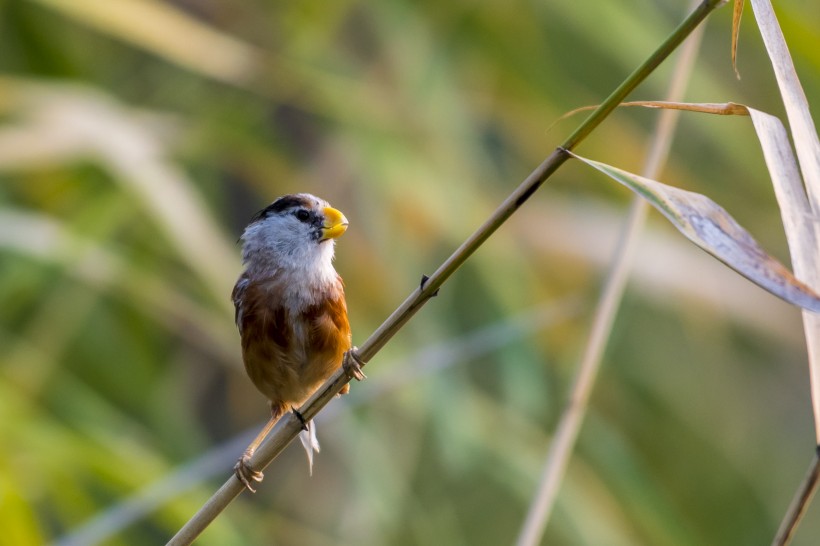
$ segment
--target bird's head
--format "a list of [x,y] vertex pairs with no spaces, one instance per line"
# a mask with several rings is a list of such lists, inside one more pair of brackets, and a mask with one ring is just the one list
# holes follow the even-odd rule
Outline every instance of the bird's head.
[[263,271],[286,270],[294,272],[304,271],[308,275],[321,270],[332,269],[331,262],[333,258],[335,240],[346,231],[349,222],[341,212],[331,207],[326,201],[307,193],[282,196],[255,215],[241,237],[243,244],[243,260],[249,270],[256,269]]

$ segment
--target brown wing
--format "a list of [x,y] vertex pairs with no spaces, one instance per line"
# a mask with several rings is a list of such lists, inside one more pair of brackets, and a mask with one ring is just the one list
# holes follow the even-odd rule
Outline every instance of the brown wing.
[[310,358],[304,374],[305,380],[313,385],[313,391],[341,366],[343,355],[351,346],[351,334],[347,314],[347,310],[343,292],[340,285],[339,290],[316,306],[311,306],[305,311],[303,316],[311,326],[305,343],[310,352]]
[[241,324],[244,312],[244,297],[247,286],[250,281],[247,275],[244,272],[237,281],[232,291],[231,296],[232,301],[235,307],[235,323],[241,335],[242,333],[242,324]]
[[299,386],[297,364],[291,357],[292,352],[293,332],[287,310],[281,305],[280,288],[270,280],[262,281],[253,281],[241,276],[233,291],[237,326],[240,332],[243,360],[247,374],[257,389],[276,405],[283,405],[295,402],[300,390]]

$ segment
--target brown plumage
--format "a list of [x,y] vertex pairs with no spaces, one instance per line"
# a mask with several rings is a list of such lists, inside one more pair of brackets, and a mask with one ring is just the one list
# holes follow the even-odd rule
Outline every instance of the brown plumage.
[[234,288],[232,297],[237,310],[237,325],[241,333],[242,354],[246,372],[256,388],[269,399],[273,415],[279,416],[290,407],[298,407],[340,366],[345,352],[350,348],[350,331],[341,278],[337,277],[336,281],[327,294],[323,294],[317,303],[300,310],[292,310],[283,304],[281,294],[288,289],[287,282],[275,277],[251,281],[244,273]]
[[[347,229],[347,219],[326,202],[309,194],[283,196],[255,215],[242,236],[244,270],[233,289],[232,296],[236,311],[235,320],[241,336],[242,355],[246,371],[253,384],[270,401],[271,419],[238,461],[235,468],[237,477],[252,491],[251,481],[261,481],[262,473],[250,468],[250,459],[255,450],[282,414],[290,408],[298,408],[341,366],[346,352],[352,347],[342,279],[332,266],[335,239]],[[312,421],[301,436],[312,469],[313,452],[319,449]],[[349,391],[347,384],[341,393]]]

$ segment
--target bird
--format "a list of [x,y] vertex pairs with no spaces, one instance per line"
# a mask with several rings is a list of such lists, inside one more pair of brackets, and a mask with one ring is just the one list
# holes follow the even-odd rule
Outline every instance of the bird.
[[[333,266],[336,240],[349,228],[346,217],[326,201],[306,192],[281,196],[254,215],[241,236],[243,269],[232,291],[236,325],[239,330],[244,367],[252,383],[270,402],[271,418],[241,456],[234,467],[235,475],[250,491],[255,492],[254,482],[262,482],[263,473],[251,467],[249,459],[282,415],[291,408],[302,421],[303,429],[300,438],[306,450],[311,474],[314,452],[320,451],[314,424],[303,419],[297,410],[340,366],[344,366],[350,377],[364,378],[352,347],[343,280]],[[339,394],[346,394],[350,387],[347,383]]]

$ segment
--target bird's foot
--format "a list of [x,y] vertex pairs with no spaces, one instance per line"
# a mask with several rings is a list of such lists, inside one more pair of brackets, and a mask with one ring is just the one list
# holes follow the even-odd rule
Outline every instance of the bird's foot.
[[302,414],[295,407],[291,407],[292,412],[297,418],[300,422],[302,431],[307,431],[309,430],[308,426],[308,422]]
[[260,482],[263,480],[264,476],[263,472],[255,470],[250,466],[250,461],[252,454],[246,451],[238,460],[234,467],[234,471],[236,476],[244,485],[249,490],[253,493],[257,492],[252,485],[253,482]]
[[342,367],[349,378],[359,381],[366,379],[366,376],[361,369],[364,364],[358,357],[358,347],[353,347],[345,353],[342,362]]

